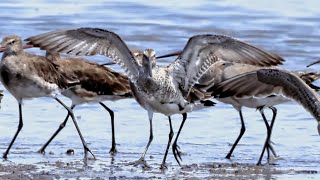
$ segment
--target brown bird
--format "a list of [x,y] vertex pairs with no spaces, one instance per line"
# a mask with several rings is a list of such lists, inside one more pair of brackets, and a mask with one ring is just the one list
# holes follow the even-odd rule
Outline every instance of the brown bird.
[[[319,87],[308,84],[318,78],[319,78],[319,74],[315,73],[295,72],[291,72],[286,70],[273,68],[267,69],[264,68],[241,74],[228,79],[212,87],[213,96],[214,95],[219,98],[231,98],[236,102],[243,105],[242,100],[247,101],[247,106],[258,107],[256,106],[265,107],[272,107],[275,105],[294,100],[300,104],[313,115],[316,120],[320,123],[320,97],[315,90],[319,90]],[[270,128],[264,117],[267,128],[267,138],[262,152],[259,159],[258,164],[259,166],[261,164],[261,160],[265,149],[268,148],[271,134],[272,127],[275,117],[273,117]],[[318,130],[320,136],[320,126],[318,123]],[[269,153],[268,155],[268,162],[269,160]]]
[[72,118],[83,144],[85,164],[87,159],[87,152],[90,152],[94,158],[94,156],[84,140],[77,124],[72,110],[65,105],[61,100],[55,96],[62,91],[71,88],[79,82],[75,80],[66,77],[59,71],[59,66],[44,57],[28,53],[23,51],[22,41],[20,37],[13,35],[3,38],[0,51],[4,52],[2,56],[2,60],[0,64],[0,79],[5,88],[15,97],[19,105],[19,123],[18,128],[11,142],[3,156],[6,159],[10,149],[23,126],[22,109],[22,100],[27,99],[41,97],[51,97],[61,104],[68,112]]
[[[82,58],[64,58],[63,60],[57,52],[51,53],[47,51],[46,57],[51,60],[58,64],[62,71],[63,75],[67,76],[72,76],[79,81],[79,85],[78,85],[71,88],[61,93],[72,100],[71,110],[77,105],[85,103],[98,103],[109,112],[111,118],[112,134],[112,146],[109,152],[113,154],[117,152],[116,147],[115,135],[114,120],[114,112],[109,108],[102,102],[107,100],[114,101],[127,98],[132,98],[131,90],[127,76],[121,73],[119,73],[107,67],[101,66],[106,64],[100,65]],[[64,121],[53,135],[43,147],[39,151],[43,153],[45,149],[54,138],[65,126],[67,122],[69,115],[69,113]],[[140,64],[142,60],[141,55],[142,51],[136,50],[131,51],[135,55],[136,61],[137,59]],[[146,51],[145,55],[151,60],[155,60],[155,53],[147,53],[150,51]]]
[[[103,108],[107,110],[111,118],[112,136],[112,146],[109,152],[113,154],[117,152],[116,145],[115,137],[114,118],[114,112],[102,102],[107,100],[114,101],[127,98],[132,98],[132,96],[127,76],[121,73],[119,73],[109,68],[87,60],[82,58],[72,57],[74,58],[66,58],[62,59],[58,53],[53,53],[47,52],[46,56],[56,64],[58,64],[61,71],[63,75],[67,77],[71,77],[79,81],[79,84],[68,89],[62,92],[63,95],[71,99],[72,101],[71,109],[74,109],[75,106],[86,103],[99,103]],[[54,138],[65,126],[69,117],[69,113],[64,121],[53,135],[39,151],[43,153],[45,149]]]

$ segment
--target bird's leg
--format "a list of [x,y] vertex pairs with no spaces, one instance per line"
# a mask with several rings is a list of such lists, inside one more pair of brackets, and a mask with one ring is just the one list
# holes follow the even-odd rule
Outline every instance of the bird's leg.
[[6,159],[7,159],[7,156],[14,142],[17,137],[23,126],[22,110],[22,105],[19,101],[19,123],[18,128],[12,140],[7,149],[3,155],[3,158]]
[[[172,150],[175,158],[179,165],[181,165],[179,160],[180,158],[181,162],[182,160],[179,149],[181,148],[177,145],[177,142],[182,129],[187,118],[187,113],[183,113],[182,116],[183,114],[183,119],[178,132],[176,137],[172,145]],[[179,159],[178,158],[179,156]]]
[[145,156],[150,145],[153,139],[153,130],[152,125],[153,113],[152,111],[148,111],[149,123],[150,127],[149,134],[149,140],[147,145],[142,155],[139,159],[140,160],[138,160],[134,162],[129,164],[132,164],[136,166],[141,164],[146,168],[150,168],[150,166],[146,163],[145,158]]
[[114,118],[114,112],[104,104],[101,102],[98,103],[102,106],[108,111],[111,118],[112,135],[112,146],[109,152],[109,153],[113,155],[117,153],[116,145],[115,136]]
[[242,110],[240,108],[239,112],[241,123],[241,128],[240,133],[232,147],[229,152],[225,158],[230,159],[231,156],[235,148],[242,137],[246,130],[242,114]]
[[68,112],[70,115],[76,128],[82,142],[84,149],[84,163],[87,164],[87,153],[89,152],[93,157],[95,160],[95,156],[94,155],[88,147],[87,144],[84,139],[81,133],[76,121],[72,110],[67,106],[59,99],[56,97],[54,97],[55,100],[59,102],[62,106],[68,110]]
[[173,139],[174,134],[172,126],[171,118],[172,117],[168,116],[170,126],[170,130],[168,142],[164,157],[161,165],[160,169],[167,169],[166,164],[165,166],[166,159],[170,145],[171,145],[172,137]]
[[270,149],[272,153],[275,158],[278,157],[271,143],[271,135],[275,120],[277,113],[277,109],[275,107],[272,106],[268,108],[271,109],[273,113],[273,115],[270,126],[271,131],[270,134],[269,141],[268,141]]
[[271,130],[273,129],[271,129],[267,120],[264,113],[264,107],[261,107],[257,108],[260,112],[262,116],[266,126],[267,130],[267,137],[263,148],[259,159],[257,163],[258,166],[262,164],[261,163],[265,150],[267,149],[268,157],[268,162],[269,160],[269,143],[271,134]]
[[[56,136],[65,126],[69,118],[70,114],[68,111],[67,117],[66,115],[65,119],[60,125],[56,131],[51,137],[42,147],[38,152],[41,153],[45,153],[45,150],[46,148]],[[76,105],[72,105],[70,109],[73,110],[75,106]]]

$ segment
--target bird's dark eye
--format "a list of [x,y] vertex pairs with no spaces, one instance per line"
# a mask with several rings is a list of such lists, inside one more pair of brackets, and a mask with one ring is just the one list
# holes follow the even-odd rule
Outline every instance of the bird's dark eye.
[[13,44],[17,41],[13,40],[9,43],[12,44]]

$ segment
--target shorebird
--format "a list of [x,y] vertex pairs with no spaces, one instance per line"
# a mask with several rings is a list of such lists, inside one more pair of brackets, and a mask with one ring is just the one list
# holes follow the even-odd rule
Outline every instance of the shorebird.
[[[65,76],[72,76],[79,81],[79,85],[73,87],[66,90],[61,93],[72,100],[72,104],[70,108],[73,109],[77,105],[88,103],[98,103],[107,110],[111,118],[112,134],[112,146],[109,152],[113,154],[117,152],[116,147],[115,135],[114,120],[114,112],[109,108],[102,102],[107,100],[112,101],[128,98],[132,98],[132,95],[129,83],[128,77],[121,73],[115,71],[102,65],[112,64],[108,63],[101,65],[95,63],[82,58],[75,57],[71,58],[66,58],[62,59],[59,53],[55,52],[50,52],[46,51],[46,57],[51,60],[58,64],[62,71]],[[147,49],[144,51],[135,50],[131,51],[134,55],[138,63],[142,62],[143,53],[155,64],[155,51],[152,49]],[[69,117],[69,113],[64,121],[53,135],[47,142],[39,151],[43,153],[45,149],[54,138],[65,126]]]
[[[182,54],[172,63],[165,67],[157,67],[152,68],[152,64],[146,56],[143,56],[142,66],[139,66],[126,44],[122,41],[120,37],[114,33],[106,30],[94,28],[81,28],[70,30],[60,30],[51,32],[28,38],[29,43],[48,51],[66,53],[78,55],[90,55],[101,54],[111,58],[124,69],[129,78],[132,92],[139,104],[148,111],[150,126],[150,132],[149,141],[145,150],[138,162],[145,163],[144,156],[153,138],[152,127],[152,118],[154,112],[161,113],[169,117],[170,129],[170,135],[167,148],[169,147],[173,135],[170,116],[174,114],[181,114],[205,107],[208,104],[212,106],[208,101],[204,102],[189,102],[185,99],[188,97],[191,88],[199,79],[204,72],[213,64],[225,56],[229,57],[224,50],[234,52],[240,60],[251,60],[252,58],[246,54],[240,53],[244,50],[253,51],[257,50],[248,45],[241,46],[243,43],[225,36],[217,35],[199,35],[191,37],[186,45]],[[238,51],[233,51],[231,47],[226,47],[229,43],[238,47]],[[165,156],[160,167],[165,168]]]
[[22,103],[24,99],[27,99],[41,97],[52,97],[66,109],[71,116],[81,139],[83,145],[85,162],[86,163],[88,151],[94,157],[93,153],[91,152],[82,136],[71,109],[66,106],[61,100],[56,97],[60,92],[77,84],[76,80],[67,78],[60,73],[58,65],[54,64],[44,57],[28,53],[23,51],[22,41],[20,37],[13,35],[3,38],[0,51],[4,52],[2,56],[2,60],[0,64],[0,80],[5,87],[17,100],[19,107],[19,123],[18,128],[11,142],[3,156],[7,160],[7,156],[14,142],[23,126],[22,109]]
[[[115,135],[114,120],[114,112],[102,102],[107,100],[114,101],[127,98],[132,98],[132,96],[127,76],[121,73],[119,73],[109,68],[87,60],[82,58],[75,57],[62,59],[59,54],[55,52],[53,53],[47,52],[46,56],[56,64],[58,64],[64,76],[69,77],[71,76],[79,81],[79,84],[62,92],[62,95],[66,96],[72,100],[72,104],[70,109],[74,109],[78,105],[86,103],[98,103],[106,110],[107,110],[111,118],[112,136],[112,146],[109,152],[113,154],[117,152],[116,147]],[[52,136],[46,143],[38,152],[44,153],[45,149],[54,138],[65,126],[69,117],[69,113],[63,122]]]
[[[228,154],[227,154],[226,158],[230,158],[233,151],[237,145],[243,135],[245,131],[245,127],[244,120],[242,114],[242,107],[246,107],[251,108],[258,109],[263,119],[266,124],[267,130],[267,138],[268,140],[265,144],[257,164],[261,165],[262,158],[265,150],[267,149],[268,157],[269,162],[269,148],[275,157],[277,156],[272,146],[269,141],[270,139],[271,133],[276,116],[278,110],[273,106],[283,103],[287,102],[292,100],[282,96],[269,94],[263,97],[257,97],[244,94],[243,97],[238,97],[230,95],[225,92],[224,94],[216,97],[217,100],[223,102],[227,104],[231,104],[239,113],[242,127],[239,135]],[[195,88],[199,88],[204,91],[211,92],[213,96],[220,91],[215,87],[218,86],[223,89],[223,84],[218,84],[222,82],[237,75],[252,71],[256,71],[266,67],[259,67],[259,66],[242,63],[237,63],[222,61],[214,64],[200,79],[199,82],[195,86]],[[312,82],[320,78],[320,74],[312,72],[293,72],[306,82],[308,85],[316,90],[319,90],[319,87],[313,85]],[[178,150],[177,141],[179,137],[180,132],[185,122],[182,122],[175,140],[172,147],[177,162],[180,164],[179,159],[182,160],[182,159]],[[273,114],[270,127],[264,114],[264,108],[269,107],[272,110]],[[160,58],[174,56],[180,54],[180,52],[173,53],[157,57]],[[245,81],[248,83],[256,83],[251,81]],[[255,89],[259,89],[258,85]],[[273,66],[268,68],[274,68]]]
[[[310,87],[304,82],[302,78],[295,74],[295,73],[284,70],[278,69],[259,69],[259,70],[246,73],[239,75],[222,82],[215,87],[214,94],[219,97],[230,96],[241,98],[242,97],[268,97],[268,95],[275,95],[283,98],[289,98],[294,100],[302,105],[318,122],[318,132],[320,136],[320,97],[315,90]],[[270,139],[271,131],[269,127],[267,139],[265,145],[265,147]]]
[[[259,110],[266,125],[267,129],[267,139],[257,164],[261,165],[262,158],[265,150],[267,149],[268,157],[269,162],[269,148],[275,156],[277,156],[269,141],[270,141],[272,128],[276,117],[277,109],[272,106],[290,101],[292,100],[281,95],[270,94],[267,92],[260,92],[261,89],[259,85],[252,79],[241,78],[242,82],[238,85],[234,83],[229,86],[240,87],[245,87],[244,84],[255,84],[256,86],[246,89],[252,91],[252,94],[248,94],[243,90],[242,94],[233,95],[235,94],[224,90],[228,84],[230,77],[232,79],[240,74],[257,71],[266,67],[260,67],[242,63],[226,62],[222,61],[215,64],[203,75],[195,86],[195,88],[199,88],[203,90],[211,92],[214,97],[215,95],[217,100],[232,105],[239,113],[242,126],[240,133],[236,141],[232,147],[226,158],[230,158],[231,154],[244,133],[245,131],[244,121],[242,115],[242,107],[254,108]],[[316,72],[304,72],[294,71],[293,73],[302,79],[309,86],[315,90],[319,90],[319,88],[311,83],[320,78],[320,74]],[[182,160],[176,144],[177,139],[184,124],[184,120],[180,127],[177,135],[172,147],[175,157],[178,156]],[[263,111],[265,107],[271,108],[273,115],[270,127],[267,121]],[[182,52],[177,52],[157,57],[158,58],[168,57],[178,55]],[[179,160],[176,157],[176,159],[179,164]],[[273,86],[269,86],[269,88],[273,88]],[[268,68],[274,68],[273,66]]]
[[[261,92],[261,87],[257,85],[255,88],[250,90],[253,94],[246,94],[246,91],[243,91],[241,95],[239,94],[235,95],[231,93],[230,95],[228,91],[224,91],[224,86],[228,86],[228,80],[238,76],[240,74],[248,72],[256,71],[263,68],[254,66],[241,64],[223,63],[219,68],[223,72],[220,76],[216,78],[217,82],[212,83],[212,87],[206,89],[213,94],[217,100],[225,103],[230,104],[238,111],[240,116],[242,127],[239,135],[236,141],[233,145],[230,151],[227,156],[229,159],[237,144],[240,140],[245,131],[244,122],[241,111],[243,107],[258,109],[262,116],[267,128],[267,138],[268,140],[265,144],[259,159],[256,165],[261,165],[261,162],[265,149],[267,149],[268,157],[269,162],[269,147],[275,157],[277,156],[273,148],[269,142],[274,122],[277,114],[277,109],[273,106],[291,101],[291,99],[286,97],[282,95],[278,95],[274,92],[271,93],[267,92]],[[312,85],[312,82],[320,78],[320,74],[312,72],[300,72],[296,71],[294,72],[290,72],[295,74],[307,83],[311,87],[319,91],[319,87]],[[272,110],[273,114],[270,127],[264,114],[264,108],[269,108]],[[252,81],[255,79],[242,79],[244,82],[241,84],[254,84],[258,82]],[[275,69],[273,66],[271,69]],[[269,88],[273,88],[271,85]]]
[[[199,82],[195,85],[195,89],[201,89],[205,91],[210,87],[226,79],[239,74],[264,67],[268,67],[282,64],[285,60],[279,56],[265,51],[261,49],[245,43],[234,44],[233,42],[229,42],[229,44],[225,48],[221,57],[220,61],[211,66],[207,72],[199,79]],[[245,127],[241,109],[242,105],[237,104],[233,106],[238,110],[240,117],[242,127],[241,128],[240,133],[237,139],[226,157],[229,159],[234,149],[241,138],[245,131]],[[182,121],[180,128],[172,146],[173,153],[178,164],[180,164],[179,159],[182,160],[178,148],[177,141],[179,137],[180,133],[185,122]],[[156,57],[159,58],[163,58],[180,55],[183,51],[178,51],[176,52]],[[217,100],[233,105],[233,101],[222,99]],[[242,51],[238,49],[246,46],[250,47],[250,49],[246,49]],[[276,109],[272,107],[273,114],[274,119],[276,114]],[[260,112],[263,118],[264,116],[263,109],[260,108]],[[275,155],[276,156],[275,152],[270,143],[270,148]],[[245,55],[248,59],[242,58],[238,58]],[[235,50],[238,54],[234,54]]]

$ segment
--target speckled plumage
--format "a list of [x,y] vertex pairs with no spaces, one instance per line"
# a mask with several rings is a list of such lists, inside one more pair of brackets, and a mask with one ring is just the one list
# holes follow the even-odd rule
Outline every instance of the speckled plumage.
[[[39,47],[48,51],[53,51],[62,52],[79,55],[89,55],[100,54],[112,58],[114,62],[121,66],[127,74],[130,80],[131,88],[137,90],[132,92],[140,105],[145,108],[148,112],[151,127],[153,112],[159,112],[168,116],[178,113],[184,113],[188,110],[194,110],[187,107],[195,105],[186,100],[191,88],[194,84],[206,70],[217,59],[213,55],[214,50],[210,50],[210,47],[214,48],[209,42],[219,40],[220,36],[208,35],[203,35],[191,37],[186,47],[186,53],[173,63],[167,67],[158,67],[152,68],[152,62],[145,56],[142,57],[142,64],[139,65],[126,45],[119,36],[112,32],[106,30],[94,28],[80,28],[80,29],[56,31],[28,38],[29,43]],[[186,82],[182,76],[183,74],[190,79]],[[146,151],[152,140],[151,135],[148,143]],[[199,103],[202,108],[206,107]],[[144,159],[144,153],[141,159]],[[163,160],[162,166],[165,165]],[[65,42],[62,42],[64,38]]]
[[0,65],[0,80],[6,88],[17,100],[19,104],[19,123],[18,128],[11,142],[3,156],[6,159],[10,149],[23,126],[22,109],[22,100],[24,99],[42,97],[52,97],[63,106],[65,107],[72,118],[83,144],[85,157],[85,163],[87,158],[87,152],[89,152],[93,155],[83,138],[75,120],[72,110],[68,108],[65,104],[55,96],[62,91],[75,85],[78,82],[73,79],[63,76],[58,66],[44,57],[28,53],[23,51],[22,41],[20,37],[13,35],[3,38],[1,51],[4,51]]
[[[12,52],[8,51],[3,53],[2,60],[0,66],[1,81],[11,94],[20,102],[26,98],[31,98],[49,96],[55,96],[59,91],[68,88],[68,83],[66,78],[64,78],[57,68],[56,65],[49,61],[44,57],[31,54],[22,51],[16,52]],[[6,38],[15,39],[19,42],[19,38],[15,36],[10,36]],[[22,48],[22,44],[20,39],[21,46],[20,44],[18,48]]]

